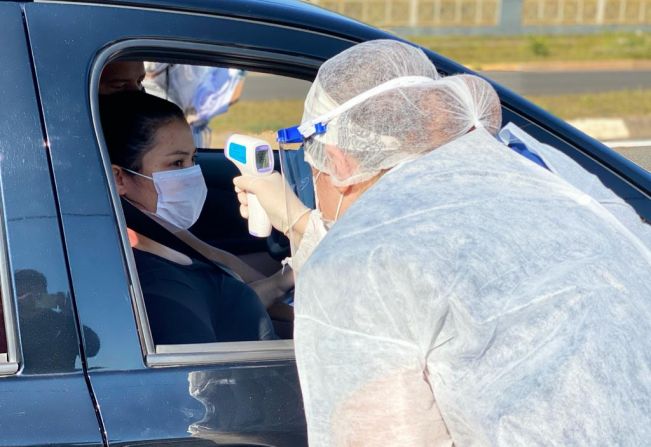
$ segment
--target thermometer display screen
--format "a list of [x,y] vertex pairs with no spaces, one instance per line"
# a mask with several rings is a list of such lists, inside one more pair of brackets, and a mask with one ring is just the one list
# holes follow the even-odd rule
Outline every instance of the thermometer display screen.
[[264,146],[256,149],[256,154],[255,156],[256,160],[256,164],[257,170],[261,170],[268,169],[270,166],[269,153],[270,151],[268,146]]

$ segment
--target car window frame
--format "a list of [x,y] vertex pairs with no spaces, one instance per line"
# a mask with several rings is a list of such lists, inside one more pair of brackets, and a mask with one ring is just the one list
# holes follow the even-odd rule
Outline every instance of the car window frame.
[[91,67],[88,93],[93,127],[98,146],[113,209],[120,234],[121,248],[128,278],[131,301],[144,360],[147,367],[163,367],[200,364],[229,364],[234,362],[295,361],[293,340],[282,340],[204,343],[177,345],[155,345],[150,328],[142,290],[138,277],[133,252],[128,238],[126,222],[113,177],[110,160],[99,116],[99,80],[102,70],[106,64],[116,59],[159,60],[173,61],[179,63],[196,63],[204,65],[218,65],[288,76],[311,81],[318,68],[323,61],[300,56],[196,42],[138,38],[125,40],[106,47],[96,57]]
[[[16,374],[20,368],[20,357],[19,340],[17,328],[17,319],[16,308],[14,300],[14,289],[13,284],[10,278],[10,259],[7,247],[7,235],[5,222],[4,203],[0,203],[0,261],[3,266],[0,270],[0,287],[1,303],[4,320],[0,323],[4,324],[7,349],[7,353],[0,353],[0,376],[11,375]],[[3,185],[0,178],[0,198],[4,198]]]

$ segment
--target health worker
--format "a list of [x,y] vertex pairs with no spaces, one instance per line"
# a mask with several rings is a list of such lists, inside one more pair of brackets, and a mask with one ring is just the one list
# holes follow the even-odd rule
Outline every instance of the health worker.
[[[295,292],[295,349],[311,446],[566,445],[645,445],[651,434],[651,251],[601,204],[558,176],[498,142],[494,136],[500,126],[500,103],[491,85],[477,77],[459,76],[437,79],[401,70],[424,57],[419,51],[392,41],[374,41],[353,46],[323,64],[306,99],[303,123],[296,129],[304,139],[305,159],[313,167],[320,215],[325,221],[336,221],[300,269]],[[278,220],[291,235],[293,220],[303,211],[289,198]]]

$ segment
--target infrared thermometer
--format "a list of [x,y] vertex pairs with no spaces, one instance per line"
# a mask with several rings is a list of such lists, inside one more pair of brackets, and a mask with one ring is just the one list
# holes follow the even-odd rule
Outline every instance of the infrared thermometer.
[[[235,164],[243,175],[256,176],[263,176],[271,174],[274,169],[274,162],[273,151],[266,141],[248,136],[237,134],[232,134],[226,142],[225,153],[226,157]],[[254,236],[261,237],[266,237],[271,234],[272,226],[268,216],[260,204],[255,194],[247,193],[248,211],[249,209],[248,227],[249,233]]]

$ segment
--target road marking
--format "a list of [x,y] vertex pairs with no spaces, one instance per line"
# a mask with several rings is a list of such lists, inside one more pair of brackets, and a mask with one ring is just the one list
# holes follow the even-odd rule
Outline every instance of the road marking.
[[631,137],[627,124],[623,119],[615,118],[585,118],[583,119],[577,119],[568,121],[569,123],[583,132],[595,138],[602,140],[625,140]]
[[651,147],[651,139],[649,140],[637,140],[615,141],[603,141],[604,144],[611,148],[632,148],[647,147]]

